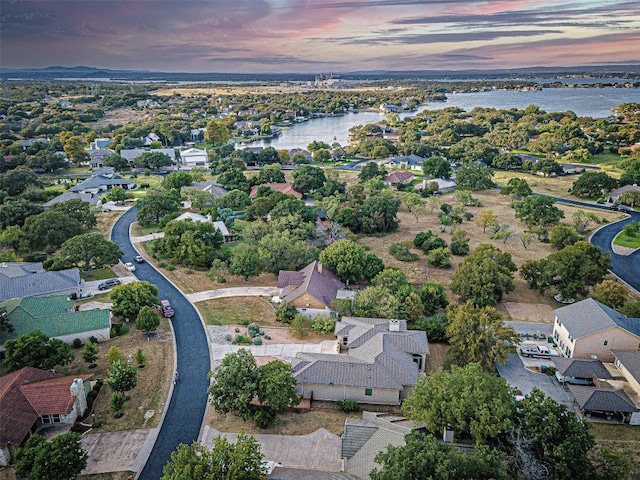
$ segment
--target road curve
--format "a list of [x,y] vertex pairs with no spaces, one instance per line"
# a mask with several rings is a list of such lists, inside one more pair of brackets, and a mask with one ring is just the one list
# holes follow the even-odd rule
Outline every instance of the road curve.
[[[211,368],[210,361],[209,344],[199,316],[195,309],[185,296],[150,264],[136,264],[135,275],[140,279],[157,285],[161,299],[168,299],[176,312],[172,320],[175,338],[177,365],[179,377],[166,410],[164,419],[152,450],[147,461],[138,478],[144,480],[156,480],[161,477],[163,467],[169,460],[171,454],[180,443],[189,444],[198,439],[202,423],[206,412],[208,380],[207,375]],[[122,262],[132,262],[137,253],[129,240],[129,226],[136,220],[137,212],[133,207],[122,215],[113,227],[111,238],[123,252]]]

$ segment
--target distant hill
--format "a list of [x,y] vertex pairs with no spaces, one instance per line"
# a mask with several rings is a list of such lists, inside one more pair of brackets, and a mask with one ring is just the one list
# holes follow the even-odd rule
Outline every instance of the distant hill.
[[[84,66],[67,67],[61,66],[50,66],[45,68],[33,69],[18,69],[0,68],[0,79],[16,78],[21,79],[36,79],[49,80],[58,78],[96,80],[106,79],[126,81],[162,81],[166,82],[187,81],[235,81],[239,82],[282,81],[305,81],[313,79],[314,73],[196,73],[154,72],[143,70],[116,70]],[[543,77],[547,78],[572,75],[590,77],[617,77],[635,79],[640,78],[640,64],[621,64],[614,65],[559,67],[538,67],[492,70],[471,70],[455,71],[451,70],[395,71],[372,71],[340,72],[335,76],[347,80],[419,79],[444,79],[457,80],[491,78],[526,78]]]

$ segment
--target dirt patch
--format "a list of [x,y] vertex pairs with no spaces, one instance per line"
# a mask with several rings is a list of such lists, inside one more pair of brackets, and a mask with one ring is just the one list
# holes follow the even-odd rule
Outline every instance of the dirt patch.
[[516,303],[512,302],[503,302],[502,304],[508,313],[509,319],[513,321],[547,323],[553,323],[555,319],[554,310],[553,306],[546,304]]
[[196,305],[207,325],[243,324],[255,322],[261,326],[266,325],[276,326],[279,325],[276,320],[274,308],[267,300],[259,297],[230,297],[208,300],[196,303]]
[[429,349],[430,353],[427,356],[427,363],[424,371],[428,374],[437,372],[445,365],[449,365],[450,361],[448,357],[448,352],[451,347],[447,344],[443,343],[429,343]]
[[[301,339],[294,336],[288,327],[284,326],[264,326],[260,324],[261,330],[265,332],[265,335],[269,335],[272,339],[263,341],[265,344],[302,343],[313,344],[317,344],[327,340],[334,340],[334,335],[322,335],[316,332],[310,332],[310,334]],[[228,325],[228,333],[234,336],[238,334],[248,334],[247,327],[242,325]],[[238,328],[238,332],[234,331]]]

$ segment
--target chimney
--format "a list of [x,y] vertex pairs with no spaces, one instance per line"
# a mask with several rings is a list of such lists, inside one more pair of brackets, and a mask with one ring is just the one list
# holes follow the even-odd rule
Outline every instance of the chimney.
[[400,330],[400,321],[398,320],[389,320],[389,332],[399,332]]
[[70,394],[76,398],[74,402],[77,408],[78,416],[82,416],[88,408],[86,397],[86,391],[82,379],[76,377],[70,387]]
[[323,265],[319,262],[317,262],[317,266],[316,269],[319,274],[322,274],[323,272]]
[[451,424],[446,424],[444,428],[443,437],[443,441],[446,443],[453,443],[454,441],[454,430]]

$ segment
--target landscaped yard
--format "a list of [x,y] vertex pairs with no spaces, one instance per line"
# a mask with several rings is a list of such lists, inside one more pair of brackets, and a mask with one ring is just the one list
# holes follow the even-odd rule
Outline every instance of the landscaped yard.
[[232,297],[209,300],[197,303],[196,305],[207,325],[241,325],[256,322],[261,326],[266,325],[272,326],[279,325],[276,321],[274,309],[268,301],[259,297],[251,297]]
[[80,274],[83,280],[87,281],[103,280],[111,278],[116,278],[117,276],[110,267],[105,267],[103,268],[90,270],[88,274],[85,270],[81,270]]
[[627,235],[623,230],[614,238],[614,244],[620,246],[635,249],[640,248],[640,236],[631,236]]

